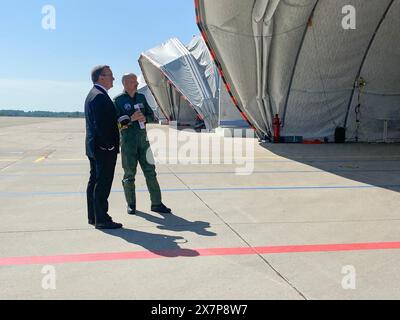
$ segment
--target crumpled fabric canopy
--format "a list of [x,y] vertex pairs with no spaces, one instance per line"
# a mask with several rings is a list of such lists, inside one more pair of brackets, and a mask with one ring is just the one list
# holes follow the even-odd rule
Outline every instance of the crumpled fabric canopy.
[[184,117],[189,119],[192,118],[192,122],[196,122],[198,113],[204,122],[206,128],[210,130],[214,128],[218,125],[218,113],[213,96],[205,76],[196,60],[188,50],[178,39],[174,38],[157,47],[142,53],[139,62],[144,76],[160,107],[171,120],[180,120]]
[[142,54],[139,60],[139,63],[143,73],[144,78],[158,105],[169,122],[170,121],[175,121],[182,125],[196,123],[197,115],[194,110],[176,89],[171,82],[154,62],[150,60]]
[[[332,141],[336,127],[346,127],[348,141],[392,141],[400,139],[400,0],[204,0],[196,0],[196,6],[198,25],[223,75],[224,80],[237,105],[255,128],[261,138],[273,136],[273,116],[278,114],[282,122],[282,135],[297,135],[306,138],[327,138]],[[342,23],[348,21],[349,5],[355,8],[356,20],[356,29],[345,30]]]
[[218,100],[218,94],[220,78],[218,70],[213,60],[204,40],[201,36],[194,36],[188,45],[187,49],[196,60],[198,64],[200,72],[203,76],[203,79],[206,79],[209,89],[213,99]]
[[211,92],[214,106],[215,113],[218,114],[218,127],[243,128],[249,128],[249,124],[242,117],[238,109],[233,103],[231,98],[226,88],[221,79],[218,69],[202,36],[195,36],[191,41],[187,47],[189,51],[197,61],[202,74],[206,80]]

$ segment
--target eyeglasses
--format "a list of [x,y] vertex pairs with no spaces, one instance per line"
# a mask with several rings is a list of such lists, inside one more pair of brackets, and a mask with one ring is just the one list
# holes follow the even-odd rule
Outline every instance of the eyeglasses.
[[110,77],[108,76],[113,77],[113,74],[101,74],[101,76],[106,77]]

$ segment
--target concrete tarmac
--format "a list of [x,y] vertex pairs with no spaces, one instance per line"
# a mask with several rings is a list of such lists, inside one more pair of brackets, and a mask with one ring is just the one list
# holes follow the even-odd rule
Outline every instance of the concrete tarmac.
[[[400,261],[400,144],[289,145],[259,144],[256,139],[219,138],[210,133],[193,133],[178,131],[167,126],[149,125],[148,129],[152,142],[164,203],[173,210],[173,215],[161,215],[150,211],[150,201],[143,174],[139,168],[136,181],[138,215],[128,217],[121,183],[123,172],[119,156],[110,202],[110,215],[125,226],[122,230],[100,231],[87,224],[86,194],[89,166],[84,150],[85,127],[83,119],[54,119],[0,118],[0,299],[146,299],[198,300],[343,299],[400,299],[400,276],[397,268]],[[204,164],[180,163],[189,154],[187,141],[205,141],[209,138],[210,145],[199,144],[199,152],[193,156]],[[233,148],[243,152],[232,160],[213,141]],[[245,166],[239,160],[246,160],[251,174],[240,175],[237,170]],[[180,140],[176,145],[170,137],[178,134]],[[245,155],[246,146],[251,152]]]

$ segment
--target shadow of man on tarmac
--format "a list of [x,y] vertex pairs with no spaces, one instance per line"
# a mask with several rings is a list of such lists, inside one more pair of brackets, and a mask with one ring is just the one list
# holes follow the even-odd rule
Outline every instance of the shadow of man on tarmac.
[[181,248],[179,244],[187,243],[187,240],[182,237],[169,236],[167,235],[149,233],[141,231],[128,229],[119,229],[115,230],[100,230],[109,235],[113,236],[118,237],[128,242],[142,247],[146,249],[151,252],[164,257],[192,257],[199,256],[198,252],[194,250]]
[[145,219],[149,221],[159,225],[157,228],[161,230],[167,230],[180,232],[183,231],[188,231],[204,236],[216,236],[216,233],[207,230],[207,228],[210,228],[210,223],[203,221],[189,221],[181,217],[179,217],[173,214],[160,214],[161,218],[141,211],[136,211],[136,215]]

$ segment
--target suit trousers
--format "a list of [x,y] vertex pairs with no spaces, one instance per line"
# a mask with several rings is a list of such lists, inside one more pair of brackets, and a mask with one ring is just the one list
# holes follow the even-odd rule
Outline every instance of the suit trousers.
[[111,221],[111,218],[108,214],[109,205],[108,204],[108,200],[113,182],[117,157],[117,151],[107,151],[97,150],[95,153],[95,157],[89,157],[90,165],[90,177],[87,188],[87,200],[88,218],[89,222],[104,223]]

